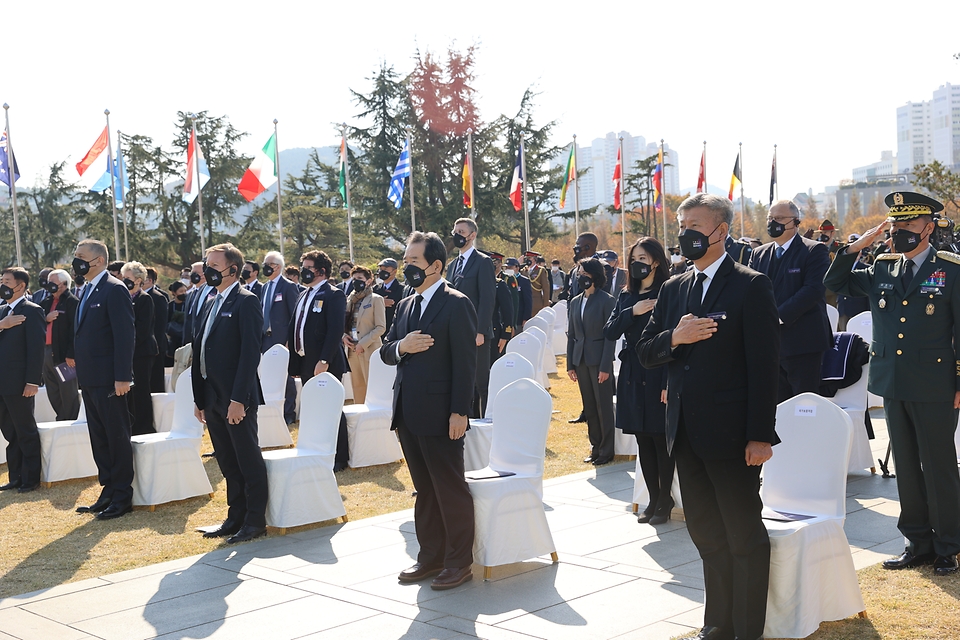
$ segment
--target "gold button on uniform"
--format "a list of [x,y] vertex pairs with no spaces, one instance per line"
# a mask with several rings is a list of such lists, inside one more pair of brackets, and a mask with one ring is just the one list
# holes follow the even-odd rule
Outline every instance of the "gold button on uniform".
[[902,333],[900,333],[899,335],[898,333],[898,338],[902,339],[904,337]]
[[942,360],[943,359],[939,358],[937,360],[938,363],[942,362]]
[[896,351],[897,355],[902,355],[902,351],[900,350],[898,350]]
[[902,303],[903,306],[907,306],[908,302],[907,300],[903,300]]
[[900,321],[903,323],[904,322],[906,322],[906,318],[905,317],[901,317]]

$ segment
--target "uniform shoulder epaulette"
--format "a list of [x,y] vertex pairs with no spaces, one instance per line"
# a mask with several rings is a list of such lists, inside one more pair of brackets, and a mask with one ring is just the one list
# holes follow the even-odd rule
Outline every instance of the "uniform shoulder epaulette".
[[901,253],[884,253],[875,257],[875,260],[879,261],[884,260],[897,260],[901,257]]
[[960,254],[955,253],[948,251],[937,251],[937,257],[956,264],[960,264]]

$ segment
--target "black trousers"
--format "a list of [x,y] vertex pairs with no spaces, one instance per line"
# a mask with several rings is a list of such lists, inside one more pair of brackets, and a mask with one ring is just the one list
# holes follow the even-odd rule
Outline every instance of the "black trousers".
[[98,469],[98,482],[102,486],[101,497],[110,499],[113,503],[123,506],[130,505],[132,498],[133,462],[132,458],[131,431],[127,402],[124,397],[114,395],[114,386],[86,387],[82,391],[93,456]]
[[804,392],[819,393],[821,381],[821,367],[823,352],[814,353],[785,357],[781,357],[779,375],[778,403],[789,399]]
[[954,409],[952,401],[931,403],[907,402],[884,398],[884,407],[893,448],[901,510],[898,527],[909,542],[907,547],[915,554],[935,553],[943,557],[960,553],[960,474],[958,470],[954,438],[958,417],[958,410]]
[[258,435],[257,406],[248,407],[244,418],[239,424],[228,424],[226,415],[222,415],[213,407],[216,403],[216,393],[211,385],[206,383],[206,392],[208,400],[204,412],[209,434],[216,453],[216,460],[226,481],[228,511],[227,520],[255,527],[264,527],[268,490],[266,468],[259,445]]
[[[349,445],[345,415],[341,413],[338,435],[335,459],[335,465],[340,466],[347,466],[349,459]],[[305,383],[314,376],[315,364],[310,364],[305,360],[301,360],[302,364],[300,376],[303,385]],[[343,372],[329,372],[342,382]]]
[[8,482],[25,486],[34,486],[40,484],[41,472],[41,446],[34,414],[34,397],[26,398],[21,394],[0,396],[0,430],[7,441],[6,453],[8,469]]
[[415,505],[415,527],[420,549],[417,562],[427,565],[435,565],[447,568],[464,568],[474,563],[472,553],[475,531],[473,500],[464,477],[464,439],[450,440],[448,436],[417,436],[401,424],[398,429],[400,442],[417,494]]
[[644,512],[650,515],[657,511],[664,513],[675,505],[671,493],[675,467],[675,460],[673,455],[667,451],[665,434],[636,434],[639,458],[643,478],[650,497],[649,503]]
[[690,445],[681,419],[674,450],[682,489],[683,505],[688,531],[703,561],[706,599],[703,625],[719,627],[724,630],[723,638],[762,638],[766,612],[770,559],[770,545],[767,531],[761,520],[762,504],[759,495],[761,466],[747,466],[743,457],[716,460],[699,458]]
[[166,345],[163,346],[158,355],[153,357],[153,362],[151,371],[150,388],[150,393],[165,393],[165,375]]
[[47,391],[47,397],[56,415],[56,421],[76,420],[79,413],[80,397],[76,378],[67,382],[61,382],[53,358],[51,345],[47,345],[44,352],[43,381]]
[[470,417],[477,418],[483,418],[488,400],[488,391],[491,362],[491,352],[489,343],[493,341],[493,337],[485,337],[484,345],[477,347],[477,362],[475,382],[475,394],[473,407],[473,411]]
[[132,435],[155,433],[153,409],[151,391],[151,381],[156,358],[151,356],[133,358],[133,370],[134,385],[126,396],[128,407],[132,417]]
[[594,458],[610,458],[614,457],[615,422],[613,404],[614,376],[611,374],[603,384],[598,383],[599,366],[576,365],[575,369],[584,409],[583,410],[588,426],[588,435],[591,446],[591,453]]

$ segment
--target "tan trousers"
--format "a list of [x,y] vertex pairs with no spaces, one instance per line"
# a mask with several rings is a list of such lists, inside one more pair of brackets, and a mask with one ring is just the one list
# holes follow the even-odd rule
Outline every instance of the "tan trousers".
[[353,391],[354,404],[361,404],[365,402],[369,369],[370,358],[375,349],[367,348],[361,355],[352,350],[347,350],[348,361],[350,369]]

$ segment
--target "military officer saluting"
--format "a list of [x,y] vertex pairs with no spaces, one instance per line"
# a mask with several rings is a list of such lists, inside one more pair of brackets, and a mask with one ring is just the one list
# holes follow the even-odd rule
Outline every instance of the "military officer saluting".
[[934,249],[929,242],[934,231],[933,214],[942,210],[944,205],[924,195],[910,192],[893,192],[886,197],[894,253],[878,255],[872,267],[851,271],[860,251],[882,237],[885,222],[863,234],[859,240],[839,250],[824,280],[826,287],[839,294],[869,297],[873,323],[873,337],[868,388],[882,397],[894,453],[901,510],[898,527],[908,542],[903,554],[882,563],[885,569],[899,569],[933,563],[935,575],[947,575],[958,571],[957,554],[960,550],[960,482],[954,438],[960,405],[960,362],[956,353],[960,346],[960,255]]

